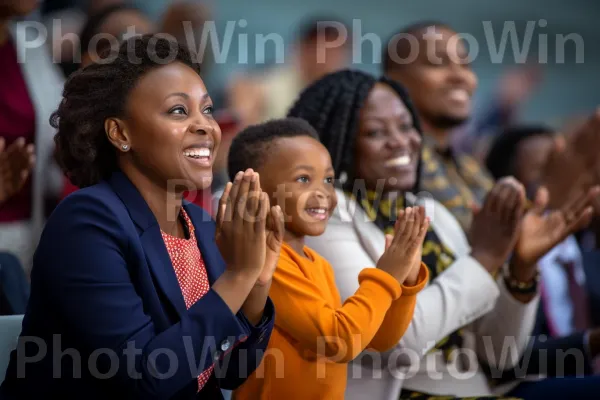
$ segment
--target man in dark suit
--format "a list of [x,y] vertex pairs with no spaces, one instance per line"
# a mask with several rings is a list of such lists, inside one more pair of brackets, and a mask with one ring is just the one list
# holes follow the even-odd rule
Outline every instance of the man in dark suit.
[[[589,274],[593,273],[597,276],[600,254],[591,253],[583,255],[575,238],[569,237],[549,252],[540,262],[542,297],[530,349],[521,360],[520,367],[505,373],[505,377],[513,377],[518,375],[573,376],[592,375],[594,359],[600,352],[600,329],[592,329],[592,310],[600,308],[600,288],[594,286],[594,282],[600,282]],[[529,195],[535,192],[544,163],[549,153],[559,140],[550,128],[543,126],[515,126],[499,134],[492,146],[486,160],[487,168],[496,179],[510,175],[514,176],[526,186]]]

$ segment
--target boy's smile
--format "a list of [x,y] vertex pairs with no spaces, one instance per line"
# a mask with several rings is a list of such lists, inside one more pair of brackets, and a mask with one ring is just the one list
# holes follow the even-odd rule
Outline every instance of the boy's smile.
[[327,221],[338,203],[334,188],[334,173],[329,153],[319,141],[309,136],[297,136],[280,138],[274,140],[268,152],[265,161],[259,169],[261,188],[271,196],[271,205],[280,205],[286,218],[286,241],[290,237],[317,236],[322,234],[325,230]]

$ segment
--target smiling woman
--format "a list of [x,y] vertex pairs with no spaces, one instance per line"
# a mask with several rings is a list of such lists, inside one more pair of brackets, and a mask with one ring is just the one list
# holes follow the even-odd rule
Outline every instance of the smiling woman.
[[[266,249],[268,198],[260,191],[254,171],[241,172],[226,192],[228,220],[216,225],[203,210],[182,200],[184,189],[208,187],[212,178],[212,163],[220,142],[220,129],[212,115],[212,102],[191,55],[175,43],[148,35],[125,41],[111,64],[93,64],[73,74],[65,86],[63,100],[52,118],[59,159],[66,174],[81,189],[63,201],[49,219],[36,252],[31,278],[31,297],[21,332],[25,348],[14,352],[0,394],[2,398],[39,398],[43,394],[64,398],[107,398],[113,396],[132,398],[220,398],[220,388],[235,390],[260,363],[273,326],[274,307],[266,295],[282,241],[277,235]],[[71,358],[62,360],[63,348],[69,348]],[[226,366],[218,366],[226,356]]]

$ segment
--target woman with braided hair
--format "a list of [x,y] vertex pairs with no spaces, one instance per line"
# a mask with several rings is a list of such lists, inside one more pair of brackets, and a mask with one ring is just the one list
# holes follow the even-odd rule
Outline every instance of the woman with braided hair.
[[323,235],[309,239],[307,244],[325,257],[334,268],[337,285],[343,301],[358,288],[358,272],[366,265],[374,265],[384,250],[384,234],[393,229],[397,213],[406,203],[424,202],[431,220],[431,227],[425,239],[422,256],[430,271],[431,282],[417,297],[417,304],[411,326],[396,347],[386,354],[361,354],[350,367],[346,399],[391,399],[406,398],[427,399],[441,396],[445,399],[461,396],[488,398],[505,394],[517,384],[501,390],[481,371],[480,365],[488,366],[492,373],[512,367],[524,352],[534,323],[538,302],[536,261],[563,238],[589,221],[591,193],[585,195],[570,209],[544,213],[548,193],[542,189],[533,207],[525,213],[525,196],[523,186],[512,178],[499,181],[488,195],[466,236],[457,221],[443,205],[420,194],[418,178],[421,165],[421,132],[417,116],[405,91],[399,84],[386,78],[377,79],[365,73],[347,70],[327,75],[306,89],[289,112],[289,116],[303,118],[316,128],[321,140],[331,153],[338,185],[338,206]]

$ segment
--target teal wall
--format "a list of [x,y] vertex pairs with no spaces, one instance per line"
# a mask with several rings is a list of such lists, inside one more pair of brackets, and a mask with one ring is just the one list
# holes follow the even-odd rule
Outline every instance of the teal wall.
[[[521,118],[532,121],[539,120],[553,121],[577,112],[587,112],[600,103],[600,81],[598,77],[600,62],[600,32],[597,21],[600,12],[600,3],[587,0],[510,0],[500,1],[480,0],[396,0],[310,0],[294,1],[260,0],[247,1],[239,0],[212,0],[212,4],[219,32],[224,32],[226,21],[246,20],[248,25],[244,28],[237,28],[234,33],[247,33],[250,39],[256,32],[265,34],[276,32],[288,39],[292,38],[296,24],[310,14],[337,15],[349,22],[354,18],[361,19],[363,33],[375,32],[383,41],[402,25],[424,19],[445,21],[460,32],[467,32],[475,36],[480,46],[480,56],[473,63],[480,79],[479,99],[488,98],[502,71],[515,62],[509,50],[501,64],[493,63],[489,56],[482,21],[490,21],[498,42],[505,21],[515,21],[522,43],[527,21],[546,20],[546,27],[535,26],[530,56],[536,57],[538,34],[546,34],[549,49],[553,50],[557,34],[578,33],[583,39],[583,64],[575,64],[574,43],[567,44],[564,65],[554,62],[554,51],[548,53],[549,62],[545,69],[545,79],[537,94],[525,105]],[[249,58],[250,65],[239,65],[234,49],[238,46],[234,36],[230,56],[226,63],[215,67],[210,77],[212,87],[221,86],[232,72],[239,71],[252,66],[253,56]],[[363,58],[363,63],[354,66],[375,73],[379,71],[379,65],[373,63],[370,56]],[[161,9],[160,0],[140,0],[157,15]],[[370,54],[370,45],[364,44],[364,54]]]

